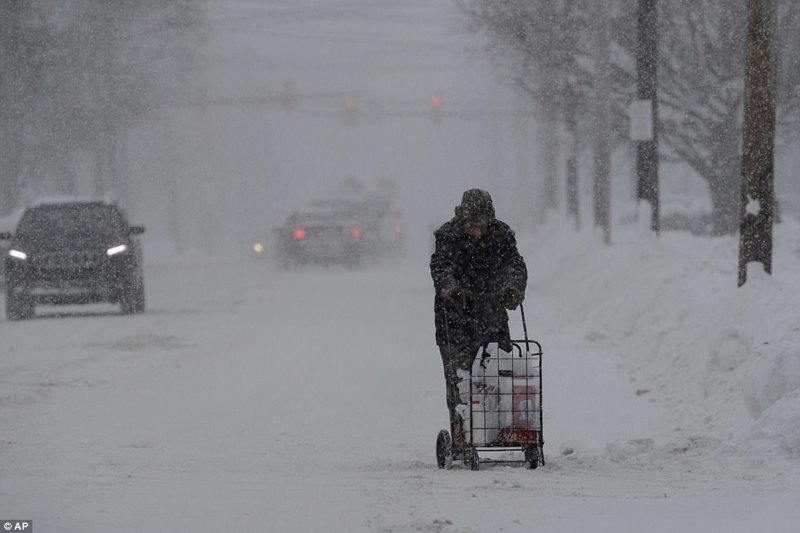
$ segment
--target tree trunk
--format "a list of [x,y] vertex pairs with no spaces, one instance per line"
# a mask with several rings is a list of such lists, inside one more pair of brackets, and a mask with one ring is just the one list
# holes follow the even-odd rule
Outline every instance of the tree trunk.
[[608,139],[611,134],[609,105],[610,91],[610,48],[609,21],[607,8],[598,2],[594,13],[597,22],[596,47],[596,62],[595,119],[594,128],[595,132],[594,161],[593,203],[594,225],[603,229],[603,239],[606,244],[610,244],[611,240],[610,192],[610,177],[611,159]]
[[25,56],[22,52],[21,27],[23,12],[26,8],[26,3],[22,0],[4,0],[0,6],[0,52],[5,56],[0,61],[0,68],[7,76],[0,76],[0,140],[4,149],[4,156],[0,165],[0,216],[18,206],[20,198],[20,177],[23,167],[24,143],[22,134],[24,122],[24,89],[22,76],[23,66],[21,62]]
[[580,229],[580,214],[578,172],[577,127],[577,121],[574,110],[575,106],[570,106],[566,116],[567,145],[566,150],[566,186],[567,214],[574,219],[575,227],[576,231]]
[[108,141],[100,141],[94,153],[95,157],[95,172],[93,188],[93,195],[98,198],[104,197],[107,193],[108,177],[110,171],[111,159],[110,147]]
[[558,138],[559,124],[552,110],[546,110],[542,128],[544,136],[544,141],[540,143],[541,151],[542,170],[544,177],[544,208],[549,210],[557,208],[559,204],[558,199],[558,171],[559,149]]

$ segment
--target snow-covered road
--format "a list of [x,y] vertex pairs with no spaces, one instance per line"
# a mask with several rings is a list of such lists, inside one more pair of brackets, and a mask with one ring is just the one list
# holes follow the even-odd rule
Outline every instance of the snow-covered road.
[[113,307],[69,308],[75,313],[58,316],[45,307],[40,318],[23,322],[0,322],[0,518],[32,518],[37,531],[101,532],[114,531],[443,531],[675,531],[752,531],[769,519],[774,531],[789,531],[799,520],[797,476],[782,473],[783,463],[703,445],[707,436],[675,437],[660,395],[635,379],[604,346],[598,332],[583,332],[547,312],[558,305],[529,288],[527,309],[529,329],[544,345],[546,467],[535,471],[505,466],[439,471],[434,460],[434,435],[446,422],[440,361],[433,339],[431,283],[424,258],[357,271],[314,269],[280,273],[261,263],[171,260],[153,261],[147,267],[148,313],[121,317]]

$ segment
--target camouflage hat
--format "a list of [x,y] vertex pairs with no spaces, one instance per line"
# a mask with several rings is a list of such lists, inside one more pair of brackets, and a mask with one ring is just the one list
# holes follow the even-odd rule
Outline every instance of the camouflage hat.
[[469,189],[464,192],[462,197],[461,204],[455,207],[455,213],[458,218],[469,220],[481,223],[486,223],[495,218],[495,212],[491,196],[487,191],[480,189]]

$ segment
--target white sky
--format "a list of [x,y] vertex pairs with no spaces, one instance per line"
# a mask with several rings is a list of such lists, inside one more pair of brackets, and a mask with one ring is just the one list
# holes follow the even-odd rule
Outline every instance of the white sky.
[[[173,213],[178,217],[188,246],[234,249],[232,234],[247,241],[282,221],[290,211],[320,191],[337,185],[351,174],[370,184],[386,177],[397,181],[400,203],[409,215],[409,225],[420,235],[449,216],[463,189],[474,186],[490,188],[499,204],[530,209],[535,200],[521,200],[517,170],[533,157],[533,123],[514,122],[509,114],[518,111],[510,90],[498,82],[488,63],[474,51],[483,44],[482,38],[465,33],[464,20],[449,1],[375,2],[220,2],[212,3],[209,38],[203,52],[207,68],[198,81],[208,88],[197,97],[214,100],[256,97],[276,97],[287,82],[293,82],[301,95],[299,109],[289,112],[276,103],[253,105],[210,105],[207,109],[183,108],[170,111],[170,130],[146,128],[134,137],[129,153],[134,174],[142,177],[133,205],[144,216],[168,217],[153,229],[164,234]],[[363,113],[356,128],[345,125],[342,119],[346,95],[353,93]],[[165,206],[169,176],[173,174],[180,193],[177,208]],[[431,96],[441,96],[443,119],[436,124],[429,114]],[[454,116],[464,111],[471,116]]]

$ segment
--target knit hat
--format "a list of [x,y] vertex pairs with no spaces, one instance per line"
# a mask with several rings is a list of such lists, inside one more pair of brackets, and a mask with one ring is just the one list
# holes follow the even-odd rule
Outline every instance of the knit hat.
[[461,204],[455,207],[455,213],[458,218],[472,221],[478,223],[486,223],[495,218],[495,212],[490,194],[484,190],[475,188],[467,190],[463,193]]

